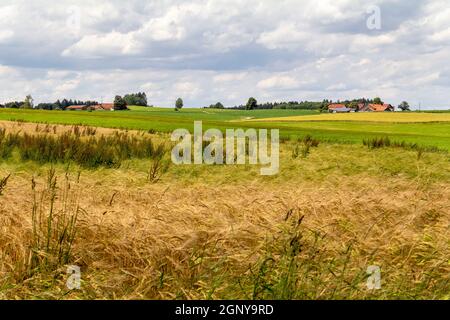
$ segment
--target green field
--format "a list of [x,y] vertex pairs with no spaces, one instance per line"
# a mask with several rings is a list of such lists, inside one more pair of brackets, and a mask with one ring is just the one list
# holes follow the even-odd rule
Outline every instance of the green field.
[[[294,110],[255,110],[251,111],[235,110],[193,109],[185,109],[177,113],[173,109],[132,107],[132,111],[120,112],[80,112],[0,109],[0,120],[33,122],[57,124],[80,124],[92,126],[116,128],[170,132],[177,128],[193,129],[193,121],[202,121],[205,128],[217,128],[221,129],[242,127],[243,128],[272,128],[281,130],[281,136],[288,137],[297,137],[309,134],[316,138],[327,141],[347,143],[359,143],[368,138],[387,136],[396,141],[404,141],[421,145],[438,147],[450,151],[450,122],[439,122],[439,114],[433,114],[435,122],[422,122],[420,118],[429,119],[429,113],[414,113],[413,122],[410,114],[391,114],[396,118],[392,121],[367,121],[367,117],[380,115],[374,114],[365,114],[365,119],[360,121],[340,119],[333,121],[327,118],[322,121],[317,111]],[[305,121],[284,121],[292,117],[298,119],[305,115]],[[402,122],[401,117],[408,117],[408,122]],[[272,121],[267,121],[268,118],[276,118]],[[442,117],[447,117],[446,113],[442,113]],[[313,120],[309,120],[312,116]]]

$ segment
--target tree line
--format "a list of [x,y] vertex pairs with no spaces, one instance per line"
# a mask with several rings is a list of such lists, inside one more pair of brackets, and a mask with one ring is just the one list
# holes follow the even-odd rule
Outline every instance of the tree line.
[[[84,106],[88,107],[95,106],[101,104],[97,101],[89,100],[85,101],[74,99],[76,100],[68,99],[59,99],[55,102],[49,103],[51,102],[41,103],[34,105],[33,98],[29,95],[22,101],[13,101],[0,104],[0,108],[28,109],[53,110],[64,110],[71,106]],[[143,106],[148,106],[147,96],[145,92],[137,92],[139,93],[126,94],[124,97],[120,96],[116,96],[114,102],[114,109],[119,110],[123,110],[128,108],[126,107],[130,105]]]
[[[346,107],[357,110],[360,104],[384,104],[381,98],[377,97],[372,99],[368,98],[361,98],[350,100],[336,101],[325,99],[321,102],[307,101],[271,102],[267,102],[259,104],[254,97],[250,97],[245,105],[233,106],[229,109],[244,110],[285,109],[310,110],[318,110],[322,112],[328,111],[328,106],[333,103],[344,104]],[[64,110],[70,106],[78,106],[82,105],[88,107],[100,104],[96,101],[86,101],[67,99],[58,100],[53,103],[41,103],[34,106],[32,95],[27,95],[24,101],[18,101],[8,102],[3,105],[0,103],[0,108],[11,108],[51,110]],[[140,106],[148,106],[147,96],[145,92],[140,92],[136,93],[128,94],[124,96],[116,96],[114,100],[114,110],[128,110],[127,106],[133,105]],[[175,111],[180,111],[183,107],[184,103],[182,98],[177,98],[175,105]],[[403,111],[411,111],[408,102],[404,101],[397,107]],[[220,102],[203,108],[220,109],[225,109],[224,105]]]

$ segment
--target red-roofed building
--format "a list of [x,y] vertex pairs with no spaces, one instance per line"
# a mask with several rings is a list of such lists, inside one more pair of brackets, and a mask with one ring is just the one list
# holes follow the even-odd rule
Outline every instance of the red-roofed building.
[[330,104],[328,107],[329,112],[336,112],[340,109],[345,109],[346,107],[346,105],[344,104]]
[[87,110],[87,106],[85,105],[71,105],[66,108],[66,110],[73,111],[80,111]]
[[392,105],[388,104],[368,104],[359,109],[360,112],[391,112],[395,111],[395,109]]
[[369,105],[369,111],[376,112],[384,112],[395,111],[394,107],[389,104],[376,104],[372,103],[370,104]]
[[112,103],[103,103],[101,104],[95,105],[95,110],[114,111],[114,104]]

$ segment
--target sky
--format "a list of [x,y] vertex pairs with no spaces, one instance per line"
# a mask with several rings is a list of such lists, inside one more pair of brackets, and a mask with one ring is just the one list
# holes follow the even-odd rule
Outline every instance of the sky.
[[145,91],[151,105],[172,107],[178,97],[183,97],[186,107],[203,107],[220,101],[226,106],[245,104],[251,95],[261,102],[339,99],[380,96],[386,102],[396,105],[405,99],[414,107],[431,108],[450,108],[450,4],[448,0],[238,0],[127,0],[61,0],[57,2],[48,0],[0,0],[0,103],[23,98],[30,93],[36,102],[52,102],[63,98],[112,102],[115,95]]

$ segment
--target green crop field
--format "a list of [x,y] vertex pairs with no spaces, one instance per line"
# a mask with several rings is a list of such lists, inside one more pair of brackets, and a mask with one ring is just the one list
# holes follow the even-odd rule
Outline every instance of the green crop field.
[[[0,109],[0,120],[34,122],[56,124],[80,124],[99,127],[145,130],[152,130],[164,132],[170,132],[178,128],[192,129],[194,121],[203,121],[204,128],[257,128],[280,129],[282,137],[299,137],[309,134],[316,138],[328,141],[347,143],[361,143],[364,139],[387,136],[397,141],[401,141],[450,150],[450,122],[446,121],[449,115],[445,113],[417,113],[381,115],[381,117],[393,117],[393,120],[381,118],[379,114],[349,115],[360,117],[355,119],[342,118],[342,115],[334,121],[330,121],[330,115],[319,115],[318,111],[298,110],[255,110],[251,111],[237,110],[193,109],[185,109],[177,113],[173,109],[132,107],[130,111],[122,112],[80,112]],[[431,114],[433,122],[428,122]],[[303,117],[306,121],[297,121]]]

